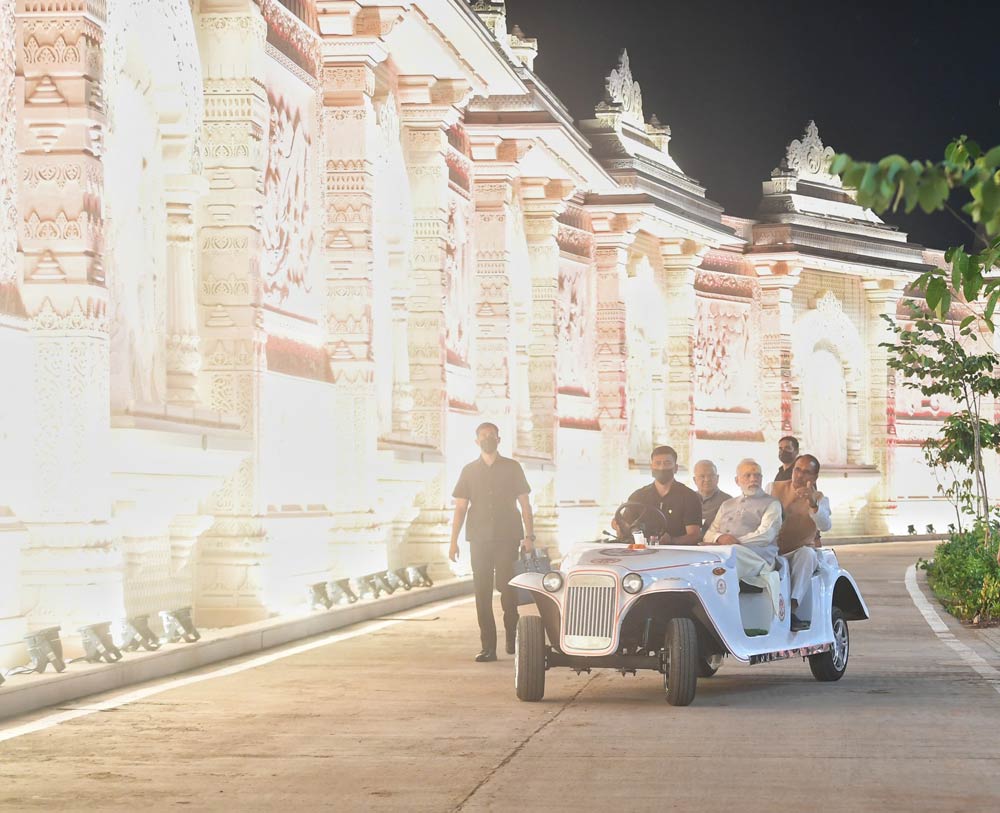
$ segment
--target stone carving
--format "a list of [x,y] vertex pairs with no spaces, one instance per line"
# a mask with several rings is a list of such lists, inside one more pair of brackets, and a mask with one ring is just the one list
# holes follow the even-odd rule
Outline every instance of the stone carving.
[[606,78],[604,108],[617,109],[628,122],[644,129],[645,124],[642,106],[642,95],[640,86],[632,77],[627,50],[623,49],[620,54],[618,64]]
[[269,93],[270,115],[266,168],[264,178],[264,205],[262,229],[263,248],[262,277],[265,300],[273,304],[286,307],[293,292],[308,294],[313,290],[309,275],[315,241],[313,227],[310,158],[312,140],[307,119],[301,110],[282,98]]
[[[190,4],[185,0],[130,0],[112,4],[108,18],[104,92],[109,121],[109,129],[114,129],[118,108],[115,96],[118,83],[130,75],[127,66],[133,53],[142,64],[156,55],[168,54],[161,64],[149,65],[156,86],[161,89],[172,84],[180,91],[177,95],[180,101],[179,124],[181,131],[190,138],[190,172],[201,172],[201,138],[204,104],[201,64]],[[170,37],[170,47],[143,49],[143,37]]]
[[692,351],[694,367],[695,402],[698,409],[743,412],[754,411],[757,403],[756,385],[757,358],[754,337],[759,331],[753,329],[751,303],[698,297],[696,303],[695,333]]
[[805,133],[801,140],[793,140],[788,146],[786,154],[779,167],[773,171],[772,175],[794,173],[801,179],[838,187],[842,185],[839,177],[829,174],[829,165],[836,152],[830,147],[825,147],[820,138],[817,126],[811,119],[807,125]]
[[560,390],[588,394],[593,390],[594,376],[594,310],[591,286],[590,267],[572,263],[563,263],[559,275],[557,302],[557,379]]
[[[0,297],[4,294],[3,289],[16,285],[16,261],[17,253],[16,168],[17,150],[16,145],[17,117],[8,112],[17,109],[15,94],[15,69],[14,48],[5,46],[0,53],[0,105],[7,113],[0,118]],[[15,26],[14,3],[4,2],[0,8],[0,40],[10,44],[15,41]]]
[[472,331],[472,317],[474,306],[473,264],[474,254],[471,243],[471,235],[468,227],[469,205],[454,195],[449,202],[445,256],[445,287],[446,303],[445,324],[447,356],[449,363],[467,366],[469,362]]
[[71,45],[67,43],[61,33],[52,45],[41,45],[34,35],[28,37],[25,42],[23,51],[24,55],[24,60],[27,65],[42,64],[57,64],[76,63],[80,61],[81,55],[82,36]]

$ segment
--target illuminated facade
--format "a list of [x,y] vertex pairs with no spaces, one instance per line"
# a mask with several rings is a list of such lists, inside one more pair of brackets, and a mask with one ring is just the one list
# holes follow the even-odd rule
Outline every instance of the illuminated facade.
[[541,542],[556,546],[596,532],[643,474],[653,444],[670,442],[687,470],[701,456],[716,459],[727,483],[739,458],[755,454],[771,468],[777,437],[794,432],[824,461],[839,534],[883,533],[942,519],[931,476],[898,476],[920,459],[917,446],[951,405],[916,401],[895,385],[883,351],[881,313],[896,314],[905,281],[935,259],[857,205],[824,170],[829,153],[812,124],[766,182],[757,220],[730,219],[669,156],[670,129],[647,118],[625,54],[607,77],[602,102],[580,127],[531,70],[538,44],[507,24],[502,1],[426,0],[2,0],[4,54],[0,77],[6,112],[0,136],[0,664],[21,659],[20,638],[29,627],[81,624],[192,603],[203,626],[245,622],[302,601],[304,586],[328,576],[445,558],[452,482],[474,455],[473,429],[483,419],[500,425],[503,451],[519,457],[529,473]]

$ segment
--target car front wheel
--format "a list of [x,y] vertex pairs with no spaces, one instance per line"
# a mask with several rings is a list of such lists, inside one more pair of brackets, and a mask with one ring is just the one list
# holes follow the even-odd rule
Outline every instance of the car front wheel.
[[538,616],[520,616],[516,633],[514,670],[516,694],[521,701],[534,702],[543,699],[545,679],[545,634],[542,619]]
[[839,608],[833,607],[832,614],[833,640],[830,650],[809,657],[810,668],[814,677],[819,681],[830,682],[839,680],[846,671],[849,655],[849,634],[847,622]]
[[667,669],[664,674],[666,697],[667,702],[674,706],[687,706],[693,701],[696,690],[700,656],[697,632],[693,621],[688,618],[671,618],[668,624],[665,643],[669,661]]

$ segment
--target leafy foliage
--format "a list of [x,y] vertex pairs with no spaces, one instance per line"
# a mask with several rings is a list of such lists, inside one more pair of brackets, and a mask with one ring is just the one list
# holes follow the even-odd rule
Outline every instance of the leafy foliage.
[[949,540],[937,546],[933,561],[924,564],[928,574],[928,581],[936,596],[949,611],[962,620],[985,624],[1000,621],[1000,566],[997,562],[999,536],[995,522],[991,533],[986,533],[987,525],[978,521],[969,531],[952,533]]
[[907,214],[919,207],[927,213],[945,209],[959,216],[950,204],[953,194],[967,193],[967,199],[960,208],[982,231],[976,236],[985,247],[977,253],[968,253],[963,247],[952,247],[945,256],[951,271],[938,268],[923,274],[916,280],[915,287],[925,298],[928,308],[941,320],[946,319],[954,297],[958,295],[968,304],[983,300],[983,312],[967,316],[962,326],[969,326],[979,319],[991,334],[995,331],[994,315],[1000,298],[1000,278],[988,276],[1000,259],[1000,145],[985,151],[964,135],[948,144],[943,160],[938,163],[910,161],[899,155],[890,155],[877,162],[856,162],[847,154],[836,155],[831,164],[831,172],[840,176],[845,186],[857,189],[857,202],[880,213],[903,206]]

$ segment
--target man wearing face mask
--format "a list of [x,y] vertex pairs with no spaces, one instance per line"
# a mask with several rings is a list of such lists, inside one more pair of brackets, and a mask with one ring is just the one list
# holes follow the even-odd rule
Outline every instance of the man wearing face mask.
[[777,473],[774,478],[774,482],[778,482],[791,480],[792,476],[792,469],[795,461],[799,454],[799,441],[793,436],[785,436],[779,440],[778,447],[778,454],[781,465]]
[[[677,455],[674,449],[668,446],[658,446],[651,453],[651,471],[653,482],[633,493],[627,501],[649,505],[659,510],[666,517],[667,525],[662,528],[662,522],[655,514],[646,518],[644,524],[649,535],[658,536],[660,545],[696,545],[700,542],[702,511],[701,501],[697,493],[675,479],[677,468]],[[622,530],[615,527],[616,532]]]
[[533,517],[529,499],[530,488],[520,463],[498,454],[499,430],[495,424],[483,423],[476,429],[476,442],[481,450],[480,457],[464,467],[453,492],[455,501],[449,557],[454,563],[459,557],[458,537],[467,515],[466,538],[470,546],[476,604],[482,649],[475,658],[476,662],[496,662],[497,632],[493,610],[493,590],[500,591],[507,653],[514,654],[518,612],[515,588],[509,585],[520,545],[528,552],[534,549]]

